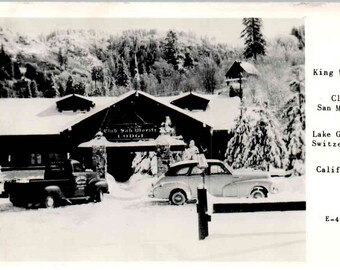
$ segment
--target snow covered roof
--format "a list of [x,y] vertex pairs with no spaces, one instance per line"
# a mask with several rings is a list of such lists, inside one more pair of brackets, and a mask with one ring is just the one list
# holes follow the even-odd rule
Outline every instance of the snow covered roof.
[[[211,127],[214,131],[221,130],[229,130],[235,127],[236,123],[235,119],[236,120],[240,114],[240,101],[239,97],[229,97],[224,95],[200,94],[195,93],[195,95],[203,97],[209,100],[209,103],[205,111],[199,110],[192,110],[194,111],[185,110],[187,114],[202,122]],[[173,101],[178,99],[178,96],[173,96],[169,97],[161,97],[157,98],[165,101],[169,103]]]
[[115,98],[101,97],[92,97],[88,99],[96,103],[96,106],[90,112],[76,111],[78,112],[69,111],[60,113],[57,109],[56,102],[60,100],[57,98],[34,98],[28,99],[10,98],[0,99],[0,135],[53,135],[58,134],[72,125],[72,123],[84,119],[93,114],[94,114],[107,107]]
[[[93,115],[121,101],[135,93],[135,91],[130,91],[118,97],[87,97],[85,98],[95,103],[95,107],[88,111],[68,111],[58,112],[56,102],[66,98],[29,98],[31,99],[8,98],[0,99],[0,136],[11,135],[56,135],[65,130]],[[206,111],[190,111],[182,109],[170,103],[177,96],[169,97],[156,97],[146,93],[139,91],[140,94],[181,113],[206,125],[212,127],[213,130],[229,130],[235,126],[235,119],[239,114],[239,108],[240,102],[238,97],[232,98],[219,95],[204,95],[204,97],[210,100],[208,105]]]
[[241,61],[235,61],[226,73],[226,77],[229,78],[235,78],[244,77],[243,71],[244,72],[248,75],[252,75],[259,76],[260,74],[253,64],[247,62]]
[[101,145],[108,147],[141,147],[141,146],[148,147],[154,147],[160,144],[167,144],[170,146],[180,146],[185,147],[186,143],[183,141],[172,137],[167,135],[163,135],[154,140],[142,140],[138,141],[122,142],[110,142],[105,139],[105,137],[103,137],[99,139],[95,138],[87,142],[81,143],[78,147],[85,148],[89,148],[93,146],[103,146]]
[[255,68],[255,66],[250,63],[242,61],[241,63],[240,61],[240,65],[244,70],[245,71],[249,74],[254,75],[259,75],[259,71]]

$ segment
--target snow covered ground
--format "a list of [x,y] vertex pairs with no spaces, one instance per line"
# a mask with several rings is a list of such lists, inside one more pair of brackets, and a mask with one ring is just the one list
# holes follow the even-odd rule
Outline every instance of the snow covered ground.
[[[153,179],[141,179],[137,177],[126,184],[120,184],[110,181],[111,194],[107,195],[102,203],[96,204],[92,203],[67,206],[54,209],[44,209],[28,210],[12,206],[8,199],[0,199],[0,261],[80,261],[88,260],[103,261],[247,261],[305,261],[305,211],[257,213],[213,214],[209,227],[210,236],[202,241],[198,241],[198,233],[196,205],[173,206],[165,202],[147,198],[148,189]],[[300,178],[277,179],[286,190],[285,194],[292,194],[292,187],[296,191],[302,182]]]

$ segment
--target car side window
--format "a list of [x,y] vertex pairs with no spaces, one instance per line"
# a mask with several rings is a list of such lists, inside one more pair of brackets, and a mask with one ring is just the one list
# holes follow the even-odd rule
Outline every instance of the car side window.
[[198,175],[202,174],[202,169],[197,167],[196,165],[195,167],[193,167],[190,175]]
[[211,176],[213,174],[230,174],[230,172],[225,168],[217,164],[213,164],[215,165],[211,165],[210,168],[210,172]]
[[189,167],[182,167],[184,168],[180,168],[176,173],[176,175],[187,175],[188,173]]

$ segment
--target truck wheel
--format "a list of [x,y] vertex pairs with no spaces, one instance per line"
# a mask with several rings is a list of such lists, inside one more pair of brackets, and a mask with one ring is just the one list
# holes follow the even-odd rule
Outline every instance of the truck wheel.
[[103,200],[103,193],[102,189],[98,189],[97,193],[96,191],[95,202],[102,202]]
[[56,207],[56,203],[55,196],[54,196],[50,194],[49,194],[45,197],[44,206],[46,208],[52,208]]

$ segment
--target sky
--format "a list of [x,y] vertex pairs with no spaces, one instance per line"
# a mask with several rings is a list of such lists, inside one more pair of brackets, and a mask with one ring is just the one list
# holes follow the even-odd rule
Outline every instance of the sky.
[[[72,29],[91,29],[103,31],[114,35],[122,33],[122,31],[132,29],[155,29],[160,32],[166,32],[171,29],[179,31],[192,32],[198,37],[208,37],[212,42],[227,43],[233,45],[238,45],[243,44],[243,40],[239,37],[243,28],[242,19],[227,19],[223,18],[219,19],[212,18],[206,19],[186,19],[132,18],[40,18],[0,18],[0,27],[2,26],[16,32],[22,33],[29,36],[37,36],[41,34],[47,34],[55,30]],[[271,39],[281,35],[289,35],[292,28],[305,24],[303,18],[271,19],[265,18],[263,21],[263,33],[266,39]]]

